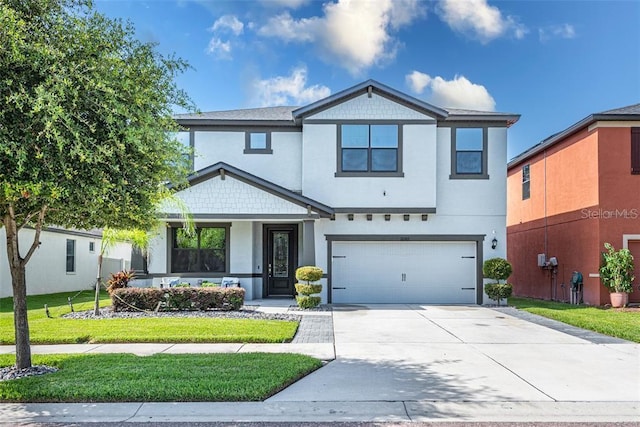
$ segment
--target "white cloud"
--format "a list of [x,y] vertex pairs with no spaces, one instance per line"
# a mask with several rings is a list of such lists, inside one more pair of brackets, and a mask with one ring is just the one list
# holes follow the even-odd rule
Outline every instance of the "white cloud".
[[502,12],[497,7],[488,5],[487,0],[441,0],[437,8],[437,13],[446,24],[453,30],[470,36],[478,39],[481,43],[485,44],[497,38],[510,34],[519,39],[523,38],[529,30],[523,24],[519,23],[515,17],[511,16],[503,16]]
[[432,80],[430,76],[424,73],[415,70],[411,73],[405,76],[405,80],[407,84],[411,89],[414,93],[421,94],[424,90],[429,84]]
[[421,94],[427,87],[431,91],[428,101],[439,107],[488,111],[495,111],[495,101],[484,86],[470,82],[466,77],[457,75],[451,80],[446,80],[440,76],[432,77],[427,74],[415,70],[411,73],[406,75],[405,79],[410,88],[416,93]]
[[293,69],[290,76],[280,76],[263,80],[255,80],[252,85],[254,98],[252,104],[264,107],[269,106],[298,105],[305,105],[328,96],[332,93],[328,87],[320,85],[307,86],[307,71],[306,67],[303,66]]
[[358,75],[365,69],[395,57],[399,42],[392,33],[403,27],[408,25],[425,14],[425,4],[417,0],[338,0],[334,2],[328,2],[323,7],[323,16],[295,19],[287,11],[269,19],[267,23],[257,31],[259,35],[278,38],[288,42],[305,42],[314,43],[325,61],[334,63],[345,68],[353,75]]
[[273,7],[283,7],[292,9],[296,9],[303,5],[304,5],[310,2],[310,0],[261,0],[261,2],[264,6]]
[[217,32],[222,32],[229,31],[235,35],[240,35],[243,31],[244,25],[236,16],[232,15],[223,15],[215,21],[211,29],[212,31]]
[[207,53],[211,54],[215,56],[220,59],[231,59],[231,43],[228,41],[224,42],[220,39],[215,37],[211,39],[207,48]]
[[559,25],[555,25],[542,28],[538,29],[540,41],[546,41],[550,39],[555,38],[571,39],[576,37],[576,32],[574,26],[570,24],[567,23]]

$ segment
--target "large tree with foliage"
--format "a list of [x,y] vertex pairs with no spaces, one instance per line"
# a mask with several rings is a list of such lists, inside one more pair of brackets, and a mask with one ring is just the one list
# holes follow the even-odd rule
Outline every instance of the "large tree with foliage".
[[[138,41],[130,24],[108,18],[93,9],[90,0],[0,0],[0,179],[0,219],[6,231],[7,252],[12,280],[16,342],[16,363],[18,368],[31,367],[31,358],[27,317],[25,267],[38,247],[41,229],[48,225],[85,229],[107,226],[120,229],[147,228],[153,224],[156,206],[166,193],[165,182],[184,182],[186,163],[184,148],[166,131],[177,130],[171,117],[174,106],[191,107],[188,98],[174,83],[174,77],[188,66],[183,60],[160,55],[152,45]],[[21,249],[18,237],[24,226],[35,229],[34,238]]]

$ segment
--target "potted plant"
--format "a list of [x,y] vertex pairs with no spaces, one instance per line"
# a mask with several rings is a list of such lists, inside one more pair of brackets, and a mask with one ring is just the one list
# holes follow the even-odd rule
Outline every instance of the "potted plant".
[[509,298],[512,294],[512,285],[508,283],[500,283],[501,280],[505,280],[512,274],[512,266],[506,259],[500,258],[493,258],[486,260],[483,264],[483,274],[485,278],[489,278],[497,282],[486,284],[484,287],[485,292],[489,298],[496,300],[499,307],[501,299]]
[[611,305],[616,308],[628,305],[628,294],[632,291],[633,287],[632,283],[634,279],[634,261],[633,256],[628,249],[621,249],[616,251],[610,243],[605,243],[604,246],[606,250],[602,255],[602,265],[599,270],[601,282],[610,292]]

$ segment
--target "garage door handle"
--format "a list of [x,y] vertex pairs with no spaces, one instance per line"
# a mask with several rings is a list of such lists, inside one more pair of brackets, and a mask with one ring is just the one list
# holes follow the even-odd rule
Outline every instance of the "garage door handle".
[[347,288],[345,287],[332,287],[333,290],[344,290]]
[[460,289],[462,290],[474,290],[476,289],[472,287],[468,288],[470,287],[464,288],[464,287]]
[[346,258],[346,256],[334,256],[336,255],[332,256],[332,258],[336,259],[337,258]]
[[473,256],[463,256],[460,258],[469,259],[474,259],[477,257]]

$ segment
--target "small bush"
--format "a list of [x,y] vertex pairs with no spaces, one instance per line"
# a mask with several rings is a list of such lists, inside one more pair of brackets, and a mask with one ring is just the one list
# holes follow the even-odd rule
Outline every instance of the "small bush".
[[175,287],[182,288],[186,288],[191,286],[189,282],[182,282],[172,286]]
[[512,267],[510,263],[505,259],[501,258],[493,258],[486,260],[483,264],[483,273],[484,277],[500,282],[502,280],[506,280],[512,273]]
[[107,290],[110,294],[117,289],[123,288],[127,288],[129,283],[134,277],[135,272],[131,271],[118,271],[120,272],[110,274],[110,278],[107,281]]
[[305,266],[299,267],[296,271],[296,279],[299,280],[305,281],[308,283],[317,281],[321,279],[323,274],[323,270],[321,268],[313,266]]
[[220,287],[220,284],[219,284],[212,282],[208,281],[204,281],[201,283],[201,287]]
[[493,300],[496,300],[500,306],[500,300],[505,299],[511,297],[512,293],[512,285],[508,283],[491,283],[484,286],[485,293]]
[[239,310],[244,304],[245,292],[244,288],[222,288],[218,287],[198,288],[176,287],[163,289],[147,288],[123,288],[115,291],[111,298],[114,311],[155,310],[159,304],[162,311],[225,310]]
[[320,303],[321,301],[321,297],[319,296],[315,296],[303,295],[301,296],[296,296],[296,300],[298,304],[299,307],[305,309],[313,308],[317,307]]
[[296,283],[295,286],[297,293],[301,295],[308,295],[317,294],[321,292],[322,290],[322,284],[310,284]]

